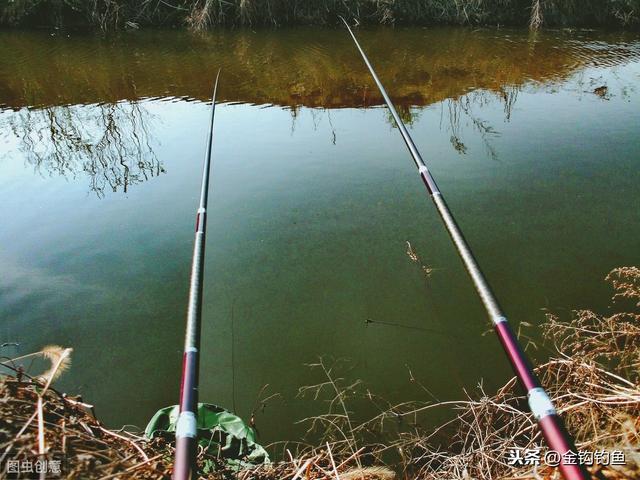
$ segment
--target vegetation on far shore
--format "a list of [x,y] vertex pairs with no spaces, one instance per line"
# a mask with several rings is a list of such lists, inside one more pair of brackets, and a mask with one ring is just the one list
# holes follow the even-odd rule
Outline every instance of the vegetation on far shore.
[[529,25],[534,28],[542,26],[637,26],[640,22],[640,0],[375,0],[146,0],[140,1],[120,0],[0,0],[0,25],[27,26],[90,26],[104,29],[131,28],[153,25],[185,26],[196,31],[218,25],[266,25],[277,26],[299,24],[336,25],[339,15],[359,24],[403,24],[426,25],[440,24],[459,25]]
[[[426,400],[390,404],[369,392],[361,382],[340,378],[332,366],[321,360],[314,366],[323,372],[326,380],[318,385],[300,388],[301,395],[325,403],[324,413],[304,420],[316,434],[314,446],[290,443],[281,446],[284,460],[251,468],[233,469],[221,466],[214,472],[200,472],[200,478],[223,480],[227,478],[265,480],[288,479],[305,480],[476,479],[530,478],[543,479],[560,478],[557,469],[547,466],[510,466],[507,461],[510,449],[545,449],[541,436],[514,379],[493,394],[480,389],[465,400],[442,403]],[[614,287],[613,304],[606,314],[577,309],[566,320],[549,313],[542,328],[545,337],[556,348],[556,356],[536,369],[574,436],[579,450],[624,451],[625,465],[595,465],[589,468],[599,479],[640,479],[640,271],[636,266],[614,269],[606,278]],[[12,361],[3,362],[16,373],[0,378],[0,454],[4,458],[66,458],[64,478],[109,478],[170,479],[173,445],[161,438],[149,441],[136,432],[107,430],[94,416],[91,407],[78,398],[63,395],[50,386],[52,380],[68,366],[70,350],[50,347],[37,354],[49,359],[53,365],[46,373],[34,378]],[[433,409],[453,409],[454,419],[435,429],[421,427],[422,415]],[[373,401],[380,413],[365,422],[355,421],[353,402]],[[211,453],[201,450],[199,460],[202,465],[217,461]],[[411,377],[425,397],[429,397],[428,389]]]

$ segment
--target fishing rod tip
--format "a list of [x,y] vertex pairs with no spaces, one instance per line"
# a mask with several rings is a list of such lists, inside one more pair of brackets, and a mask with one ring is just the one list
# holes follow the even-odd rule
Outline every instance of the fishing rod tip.
[[340,18],[347,28],[350,28],[348,23],[345,18],[341,15],[338,15],[338,18]]
[[215,77],[215,78],[212,96],[212,100],[211,101],[212,105],[215,105],[219,80],[222,68],[220,66]]

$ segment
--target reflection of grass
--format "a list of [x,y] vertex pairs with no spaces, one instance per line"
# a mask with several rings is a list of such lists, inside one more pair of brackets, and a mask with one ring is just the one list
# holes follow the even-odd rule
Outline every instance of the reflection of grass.
[[127,103],[101,104],[90,107],[68,106],[45,107],[38,109],[25,109],[9,116],[8,124],[15,136],[20,139],[20,148],[37,172],[74,178],[83,173],[89,178],[90,190],[100,197],[109,191],[115,192],[120,190],[126,193],[131,186],[143,182],[164,172],[164,168],[157,158],[151,146],[152,139],[149,130],[150,115],[138,102]]
[[[42,34],[9,32],[0,33],[0,58],[11,64],[11,75],[0,69],[0,98],[10,107],[36,106],[10,115],[12,126],[31,162],[38,170],[64,175],[88,174],[92,190],[101,196],[108,190],[122,190],[163,172],[149,145],[148,115],[137,100],[146,97],[187,97],[208,101],[212,80],[219,65],[224,66],[220,95],[223,100],[289,106],[294,119],[299,105],[328,108],[380,105],[383,101],[348,37],[327,29],[290,29],[276,31],[230,31],[196,35],[167,32],[140,32],[111,40],[91,35],[75,38],[54,38]],[[380,28],[358,32],[405,124],[412,125],[421,111],[413,107],[439,102],[449,111],[447,127],[452,147],[462,155],[469,151],[460,123],[468,121],[480,137],[490,158],[498,158],[493,143],[498,132],[474,111],[492,98],[502,100],[507,121],[522,86],[531,82],[559,82],[594,62],[609,65],[634,59],[637,54],[625,47],[591,49],[589,40],[578,44],[574,35],[540,32],[530,37],[527,33],[439,29],[429,30]],[[620,46],[626,37],[617,34],[613,37],[598,35],[596,40],[613,40]],[[67,105],[92,103],[90,110]]]
[[572,0],[541,1],[537,0],[297,0],[177,0],[170,2],[162,2],[123,0],[98,0],[90,2],[82,0],[23,0],[18,2],[7,1],[0,3],[0,22],[11,24],[26,24],[43,23],[52,24],[79,23],[103,28],[134,27],[140,24],[155,25],[180,24],[198,30],[214,25],[249,25],[334,24],[339,14],[358,23],[381,23],[483,25],[528,24],[536,28],[542,24],[560,25],[607,24],[624,25],[637,24],[639,20],[638,0],[591,0],[579,2]]
[[[289,29],[277,31],[229,31],[198,35],[179,34],[171,32],[140,32],[113,39],[85,36],[67,39],[32,33],[0,32],[0,58],[8,66],[0,71],[0,97],[9,107],[107,102],[148,97],[187,97],[208,100],[212,80],[219,66],[224,67],[219,95],[223,100],[267,104],[333,107],[379,105],[382,99],[346,33],[325,29]],[[577,44],[575,36],[542,32],[531,38],[519,32],[472,31],[465,29],[404,30],[383,28],[358,33],[378,72],[400,110],[406,113],[411,105],[424,105],[459,96],[478,88],[500,93],[524,83],[563,79],[591,62],[610,63],[627,60],[637,54],[628,49],[589,49],[587,44]],[[625,37],[617,36],[612,41],[624,41]],[[607,36],[596,38],[607,42]]]
[[[451,131],[451,144],[458,153],[463,154],[467,154],[467,146],[462,142],[460,124],[462,113],[469,119],[474,130],[478,132],[487,152],[488,156],[495,160],[498,158],[497,153],[491,141],[492,138],[499,136],[499,132],[494,129],[488,122],[476,116],[472,109],[473,105],[484,105],[488,103],[487,92],[482,90],[478,90],[459,98],[447,100],[449,111],[449,127]],[[516,93],[507,93],[504,91],[496,95],[505,102],[505,119],[509,119],[512,106],[515,101]],[[517,92],[517,89],[509,89],[513,92]]]

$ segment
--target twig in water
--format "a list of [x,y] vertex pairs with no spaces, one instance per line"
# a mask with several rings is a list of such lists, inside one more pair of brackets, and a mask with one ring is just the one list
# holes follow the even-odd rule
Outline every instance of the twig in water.
[[429,278],[434,269],[422,263],[420,258],[414,250],[410,242],[406,241],[407,246],[407,250],[406,252],[411,261],[419,265],[427,278]]

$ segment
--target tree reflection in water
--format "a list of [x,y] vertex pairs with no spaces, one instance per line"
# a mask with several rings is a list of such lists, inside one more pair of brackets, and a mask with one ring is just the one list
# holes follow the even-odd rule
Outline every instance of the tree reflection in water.
[[[495,92],[490,92],[478,90],[456,99],[448,99],[446,103],[448,110],[450,134],[450,142],[455,150],[461,154],[467,153],[467,147],[462,140],[460,121],[463,115],[470,121],[473,130],[478,133],[485,147],[488,156],[494,160],[499,158],[491,140],[501,134],[487,121],[482,119],[474,113],[473,108],[475,105],[481,107],[494,101],[496,96]],[[499,96],[505,101],[505,121],[509,121],[511,113],[511,109],[514,105],[517,97],[517,87],[507,89],[503,89],[504,96]]]
[[90,190],[101,198],[109,191],[127,193],[130,187],[148,180],[165,172],[152,147],[153,139],[151,134],[153,117],[140,101],[123,101],[123,102],[88,105],[75,105],[51,106],[34,109],[22,109],[9,116],[9,125],[14,135],[20,140],[19,147],[28,162],[39,174],[58,175],[74,179],[83,174],[89,177]]

